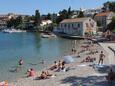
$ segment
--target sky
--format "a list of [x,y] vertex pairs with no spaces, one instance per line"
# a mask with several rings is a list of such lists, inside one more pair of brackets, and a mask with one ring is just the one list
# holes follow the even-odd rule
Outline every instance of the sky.
[[104,2],[111,1],[115,1],[115,0],[1,0],[0,3],[0,14],[15,13],[19,14],[23,14],[34,15],[35,11],[36,10],[38,9],[39,10],[41,14],[53,13],[57,13],[61,10],[64,9],[68,9],[70,5],[71,7],[71,9],[79,10],[81,8],[86,8],[84,9],[90,8],[94,8],[102,6]]

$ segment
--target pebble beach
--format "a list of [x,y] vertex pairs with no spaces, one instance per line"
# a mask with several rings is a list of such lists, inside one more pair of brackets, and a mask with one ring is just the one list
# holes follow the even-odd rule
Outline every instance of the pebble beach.
[[[52,77],[51,77],[48,79],[41,80],[35,79],[40,76],[41,72],[42,71],[37,71],[36,74],[36,76],[28,78],[27,78],[25,74],[24,77],[21,78],[16,80],[8,85],[11,86],[109,86],[109,85],[105,77],[105,75],[106,77],[108,72],[103,71],[105,72],[100,71],[96,68],[92,67],[92,62],[82,62],[84,58],[88,56],[87,53],[87,51],[86,51],[79,53],[80,57],[79,58],[77,57],[78,53],[76,53],[72,54],[73,58],[75,61],[71,63],[67,64],[66,65],[67,69],[68,68],[70,69],[66,72],[57,72],[49,70],[48,70],[50,73],[56,75]],[[105,49],[105,45],[104,47],[102,46],[106,44],[101,43],[103,44],[94,44],[93,48],[99,52],[95,54],[92,54],[89,56],[94,57],[96,58],[96,64],[98,64],[99,59],[99,55],[101,51],[103,51],[106,57],[104,59],[104,65],[108,65],[111,64],[109,60],[110,59],[109,54],[110,50],[109,52]],[[76,51],[79,52],[83,49],[82,48],[81,49],[79,45],[79,50]],[[46,68],[42,70],[46,70],[49,68]],[[60,59],[63,60],[63,57]],[[82,43],[81,45],[83,45]],[[107,44],[106,45],[107,47]]]

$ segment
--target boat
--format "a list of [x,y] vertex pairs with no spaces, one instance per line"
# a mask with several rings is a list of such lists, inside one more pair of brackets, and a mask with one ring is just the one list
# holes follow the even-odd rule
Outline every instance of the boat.
[[7,33],[14,33],[23,32],[27,32],[24,30],[16,29],[18,30],[14,29],[5,29],[3,30],[2,31],[2,32]]
[[51,36],[47,34],[41,34],[41,37],[44,38],[49,38]]
[[42,34],[41,35],[42,38],[46,38],[57,37],[55,34],[51,33],[46,33],[48,34],[44,33]]
[[56,35],[52,33],[48,33],[49,36],[50,34],[50,37],[58,37]]

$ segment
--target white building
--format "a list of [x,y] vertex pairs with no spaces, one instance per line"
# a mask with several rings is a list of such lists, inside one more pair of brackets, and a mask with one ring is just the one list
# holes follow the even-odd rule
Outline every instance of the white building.
[[97,13],[99,14],[95,15],[94,20],[100,24],[100,29],[101,27],[104,32],[106,28],[107,30],[107,25],[112,21],[112,17],[115,16],[115,13],[111,12],[107,11],[109,12],[105,12]]
[[99,8],[88,9],[84,10],[84,16],[89,17],[94,17],[92,16],[96,13],[98,13],[102,12],[102,7],[97,7]]
[[51,24],[53,22],[50,20],[42,20],[40,26],[43,26]]
[[80,36],[84,36],[85,34],[86,33],[93,34],[91,33],[96,34],[96,29],[97,29],[96,25],[97,26],[95,21],[93,19],[89,18],[76,18],[74,19],[64,19],[64,20],[60,22],[60,27],[59,25],[58,31],[61,32],[71,35]]

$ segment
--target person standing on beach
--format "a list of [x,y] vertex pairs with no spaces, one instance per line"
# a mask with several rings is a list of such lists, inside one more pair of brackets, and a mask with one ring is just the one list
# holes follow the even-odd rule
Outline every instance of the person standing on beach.
[[103,52],[102,50],[99,56],[99,59],[98,66],[101,62],[101,66],[103,63],[103,59],[105,58],[105,54],[104,56]]

